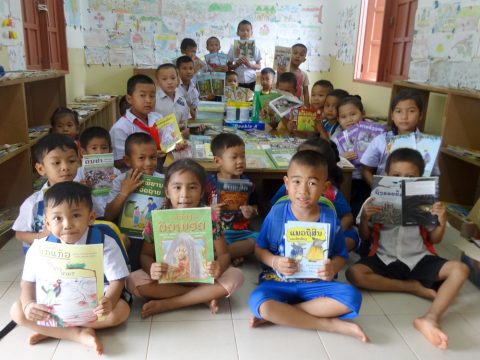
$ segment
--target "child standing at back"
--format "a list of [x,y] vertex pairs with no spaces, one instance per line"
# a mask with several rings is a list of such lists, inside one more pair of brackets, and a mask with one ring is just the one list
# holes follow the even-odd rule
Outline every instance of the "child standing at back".
[[33,153],[35,161],[35,168],[40,176],[47,176],[47,181],[40,190],[34,193],[25,200],[20,208],[19,214],[12,227],[15,232],[15,237],[19,240],[23,242],[23,249],[25,254],[34,240],[47,236],[50,232],[45,226],[44,219],[45,213],[44,198],[44,194],[47,189],[57,183],[67,181],[73,181],[77,174],[78,164],[78,157],[77,146],[71,138],[61,134],[49,134],[37,142],[33,149]]
[[[218,309],[218,299],[229,296],[242,286],[244,280],[242,272],[236,268],[230,267],[230,258],[217,214],[212,211],[212,224],[215,255],[216,259],[208,264],[206,269],[209,275],[215,278],[215,284],[159,284],[158,280],[167,275],[168,266],[159,259],[155,260],[155,252],[152,225],[148,222],[144,231],[144,240],[141,256],[141,270],[132,273],[127,280],[128,288],[133,294],[150,299],[142,308],[142,317],[146,318],[155,314],[198,304],[208,303],[212,313],[216,313]],[[202,206],[201,202],[206,188],[206,172],[198,163],[190,159],[179,159],[169,166],[165,179],[166,208],[178,209],[185,208],[192,208]]]
[[244,142],[239,136],[229,133],[221,133],[214,138],[211,143],[211,148],[214,158],[214,162],[219,171],[217,174],[209,174],[207,182],[207,188],[208,204],[216,209],[225,228],[225,239],[228,245],[228,249],[234,264],[239,264],[243,261],[243,257],[249,254],[253,253],[255,243],[258,233],[249,230],[250,219],[258,214],[258,209],[251,194],[249,198],[248,204],[242,205],[234,215],[230,213],[225,217],[222,213],[222,208],[227,204],[221,203],[216,203],[218,194],[217,191],[217,182],[220,180],[248,179],[243,173],[246,167],[245,146]]
[[193,60],[194,64],[194,75],[199,74],[197,73],[205,72],[207,68],[206,63],[205,63],[196,55],[197,53],[197,45],[195,41],[193,39],[189,38],[184,38],[181,43],[180,46],[181,54],[189,57]]
[[[420,226],[402,226],[379,224],[372,224],[372,215],[382,211],[382,207],[372,205],[373,199],[368,199],[362,209],[359,229],[362,239],[373,239],[373,246],[368,257],[364,258],[348,269],[346,275],[350,282],[356,286],[371,290],[382,291],[405,292],[432,300],[432,305],[424,315],[415,319],[413,324],[433,345],[445,350],[448,346],[448,337],[441,329],[439,323],[441,318],[453,302],[467,278],[469,271],[467,266],[460,261],[443,259],[436,254],[433,244],[438,244],[443,238],[447,220],[445,207],[440,201],[433,204],[431,213],[438,217],[438,225],[426,227]],[[423,174],[425,163],[420,153],[415,150],[407,148],[395,150],[386,160],[385,170],[387,175],[397,177],[418,177]]]
[[[343,266],[348,256],[345,246],[345,239],[334,210],[318,201],[325,188],[328,176],[326,159],[314,151],[307,150],[296,153],[291,160],[284,181],[288,191],[289,200],[274,205],[264,221],[254,253],[262,264],[263,270],[260,276],[260,285],[251,293],[248,303],[253,316],[250,326],[255,327],[265,322],[307,329],[313,329],[339,333],[355,337],[365,342],[369,339],[358,325],[342,320],[357,317],[361,303],[361,293],[353,286],[334,281],[334,277]],[[285,224],[289,221],[321,222],[330,224],[328,257],[322,266],[317,269],[317,279],[290,279],[286,278],[299,271],[297,261],[285,255]]]
[[305,107],[310,107],[310,101],[308,89],[309,81],[307,73],[300,69],[299,66],[306,61],[307,48],[304,44],[298,43],[292,46],[292,56],[290,64],[290,72],[294,73],[296,77],[297,82],[296,89],[296,96],[303,102]]
[[[230,70],[235,70],[238,75],[240,87],[244,87],[254,91],[256,82],[256,70],[261,70],[261,61],[262,59],[260,51],[256,43],[253,60],[252,62],[244,56],[236,58],[234,52],[233,45],[228,53],[228,58],[229,62],[228,65]],[[240,38],[240,40],[249,40],[253,34],[252,24],[247,20],[242,20],[237,27],[237,34]]]
[[[213,36],[207,39],[206,43],[206,47],[209,54],[219,53],[221,48],[220,41],[217,37]],[[221,72],[227,72],[228,70],[228,66],[226,65],[221,65],[215,64],[214,68],[207,64],[210,71]]]
[[[417,126],[422,116],[423,108],[423,101],[419,92],[415,90],[401,90],[393,99],[390,106],[391,118],[392,121],[391,130],[374,138],[374,140],[369,144],[360,161],[363,166],[362,174],[365,181],[371,186],[374,174],[383,175],[385,172],[385,166],[389,153],[389,149],[391,140],[393,136],[419,132]],[[432,170],[432,176],[437,176],[441,174],[438,167],[438,162],[436,162]]]
[[[125,279],[129,272],[120,248],[117,242],[112,238],[105,234],[102,242],[103,246],[103,265],[106,283],[104,295],[91,314],[92,321],[88,322],[81,326],[69,327],[50,327],[38,325],[36,321],[49,321],[52,317],[50,306],[37,303],[35,287],[39,274],[50,271],[50,267],[39,259],[39,246],[44,241],[60,242],[67,245],[89,245],[91,234],[90,230],[95,218],[90,192],[88,188],[80,184],[72,182],[63,182],[53,185],[45,194],[45,223],[52,235],[35,241],[26,256],[22,277],[20,299],[15,302],[11,308],[10,313],[15,322],[36,332],[30,338],[29,344],[33,345],[49,337],[76,341],[92,348],[99,354],[103,354],[103,346],[94,329],[100,329],[114,327],[126,321],[130,313],[130,309],[124,294]],[[104,321],[97,321],[97,316],[105,316]]]
[[194,67],[194,62],[190,57],[186,56],[181,56],[176,60],[176,64],[178,71],[180,82],[177,88],[177,91],[180,96],[184,97],[186,101],[190,111],[190,117],[195,120],[196,114],[196,110],[198,106],[199,100],[199,93],[197,89],[193,80],[192,80],[195,72]]

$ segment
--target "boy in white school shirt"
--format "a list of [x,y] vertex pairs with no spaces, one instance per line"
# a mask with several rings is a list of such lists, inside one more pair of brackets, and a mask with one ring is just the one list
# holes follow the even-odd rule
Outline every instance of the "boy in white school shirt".
[[194,61],[190,57],[186,56],[180,56],[176,61],[176,65],[178,70],[178,74],[180,79],[177,89],[178,94],[184,97],[186,101],[190,111],[190,115],[192,119],[195,119],[196,111],[199,101],[199,93],[197,89],[193,80],[192,80],[195,73],[194,66]]

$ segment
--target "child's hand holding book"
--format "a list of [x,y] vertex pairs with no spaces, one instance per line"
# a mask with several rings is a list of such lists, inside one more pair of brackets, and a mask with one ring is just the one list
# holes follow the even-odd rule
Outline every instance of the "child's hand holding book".
[[239,207],[239,209],[242,213],[242,214],[245,219],[249,219],[256,215],[258,215],[258,211],[257,211],[256,207],[249,205],[243,205]]
[[135,170],[130,170],[127,174],[121,185],[120,192],[121,195],[127,196],[131,194],[132,193],[144,183],[140,180],[142,176],[142,172],[137,169],[133,169]]
[[297,272],[298,270],[298,265],[296,261],[290,258],[286,257],[278,256],[274,256],[272,259],[272,264],[271,264],[273,269],[278,272],[285,276],[291,276]]
[[162,262],[162,263],[153,262],[150,269],[150,277],[154,280],[160,280],[163,276],[167,274],[168,268],[168,264]]
[[340,155],[350,161],[354,160],[358,158],[357,154],[353,151],[350,151],[346,152]]
[[363,207],[361,215],[361,221],[368,222],[369,222],[373,215],[382,211],[382,207],[380,206],[373,205],[374,198],[369,198],[366,202]]
[[334,278],[335,274],[335,271],[332,263],[330,259],[326,259],[324,262],[323,266],[320,267],[317,271],[317,276],[321,279],[326,281],[330,281]]
[[98,316],[107,316],[112,312],[113,308],[113,304],[110,298],[104,296],[100,301],[98,305],[94,310],[94,314]]
[[206,271],[208,275],[214,277],[212,278],[217,279],[222,275],[220,263],[219,262],[215,260],[216,261],[208,262],[206,266]]
[[439,225],[441,226],[445,226],[447,221],[447,216],[446,209],[445,205],[441,202],[435,202],[432,207],[431,214],[437,216]]
[[23,307],[23,311],[25,316],[28,320],[37,322],[38,321],[46,321],[50,320],[51,316],[51,311],[49,307],[45,305],[41,304],[37,304],[35,300],[31,300],[31,301],[26,303]]

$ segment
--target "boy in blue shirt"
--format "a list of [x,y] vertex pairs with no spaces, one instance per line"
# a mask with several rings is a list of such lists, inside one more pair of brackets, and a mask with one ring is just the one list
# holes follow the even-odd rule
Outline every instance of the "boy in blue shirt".
[[[318,202],[327,182],[328,174],[326,159],[315,151],[306,150],[296,153],[292,158],[287,173],[284,179],[290,200],[274,205],[264,221],[255,249],[255,254],[262,264],[264,269],[260,276],[260,284],[252,293],[248,301],[249,306],[254,315],[250,326],[255,327],[266,321],[281,325],[339,333],[355,337],[364,342],[368,341],[367,336],[357,324],[341,320],[357,317],[361,303],[361,295],[358,289],[332,280],[344,265],[348,255],[345,246],[344,236],[334,210]],[[330,242],[328,258],[317,271],[318,279],[286,279],[300,270],[295,260],[285,256],[285,245],[284,241],[285,225],[289,221],[304,221],[326,223],[330,223]]]

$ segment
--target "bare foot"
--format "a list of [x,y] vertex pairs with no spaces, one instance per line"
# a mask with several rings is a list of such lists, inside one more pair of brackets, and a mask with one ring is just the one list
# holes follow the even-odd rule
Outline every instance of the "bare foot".
[[30,345],[34,345],[50,337],[47,336],[42,334],[36,333],[29,338],[29,343]]
[[212,314],[216,314],[219,310],[218,300],[216,299],[214,299],[210,301],[208,306],[209,306],[210,309]]
[[325,319],[329,320],[329,324],[326,326],[325,330],[342,334],[354,337],[358,339],[363,342],[369,342],[369,339],[361,327],[355,323],[342,320],[338,319]]
[[240,266],[244,263],[244,259],[243,257],[240,257],[232,259],[232,265],[236,267]]
[[414,280],[410,280],[407,282],[410,282],[412,286],[411,293],[420,297],[425,298],[430,300],[434,300],[437,294],[435,290],[424,287],[419,281]]
[[252,316],[250,319],[249,323],[250,327],[255,328],[267,323],[268,323],[268,321],[263,319],[255,318],[257,317]]
[[100,340],[97,336],[95,330],[91,328],[79,328],[79,332],[78,336],[75,340],[85,345],[94,349],[99,355],[103,354],[103,345]]
[[439,348],[444,350],[448,348],[448,337],[440,328],[438,323],[434,319],[427,317],[421,317],[414,320],[414,327],[424,335],[431,343]]
[[165,306],[164,305],[164,300],[151,300],[143,305],[142,307],[141,316],[142,318],[146,318],[155,314],[161,313],[167,310]]

